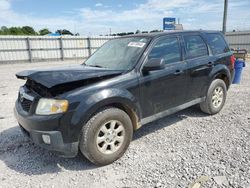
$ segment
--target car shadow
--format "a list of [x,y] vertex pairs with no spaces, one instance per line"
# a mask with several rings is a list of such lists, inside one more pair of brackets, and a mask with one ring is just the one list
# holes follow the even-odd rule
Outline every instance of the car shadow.
[[76,157],[72,159],[63,158],[34,144],[27,138],[23,135],[19,127],[14,127],[3,131],[0,134],[0,160],[4,162],[9,168],[18,172],[23,173],[29,175],[38,175],[50,173],[56,173],[69,170],[72,171],[79,171],[92,169],[97,167],[91,163],[85,158],[80,154]]
[[[0,134],[0,160],[4,162],[9,168],[17,172],[29,175],[38,175],[50,173],[57,173],[63,171],[81,171],[93,169],[98,167],[91,163],[85,158],[80,154],[76,157],[72,159],[63,158],[32,143],[28,138],[24,137],[19,127],[18,126],[2,131]],[[156,131],[164,128],[174,124],[188,117],[202,117],[207,116],[195,107],[192,107],[187,109],[153,122],[145,125],[137,131],[135,132],[133,140],[136,140],[141,138]]]
[[196,105],[173,114],[162,118],[158,120],[148,123],[142,126],[139,130],[134,133],[133,140],[136,140],[149,134],[157,131],[166,127],[173,125],[178,122],[189,117],[204,117],[208,116],[200,110],[198,105]]

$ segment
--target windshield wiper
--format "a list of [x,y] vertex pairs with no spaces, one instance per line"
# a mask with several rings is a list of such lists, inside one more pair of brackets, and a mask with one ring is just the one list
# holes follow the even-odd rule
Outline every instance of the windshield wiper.
[[107,68],[99,65],[89,65],[83,64],[86,66],[92,67],[103,68]]

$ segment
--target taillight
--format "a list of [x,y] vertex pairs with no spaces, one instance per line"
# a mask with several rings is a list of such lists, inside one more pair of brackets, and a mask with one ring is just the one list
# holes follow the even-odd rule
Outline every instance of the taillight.
[[233,54],[230,58],[231,65],[234,69],[234,66],[236,59],[234,55]]

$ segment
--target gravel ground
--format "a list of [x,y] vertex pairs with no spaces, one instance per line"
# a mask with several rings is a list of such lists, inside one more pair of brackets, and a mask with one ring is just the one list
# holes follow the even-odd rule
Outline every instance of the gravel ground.
[[[188,187],[193,188],[206,187],[210,188],[217,187],[235,187],[250,188],[250,70],[249,66],[244,69],[243,78],[241,85],[233,85],[229,91],[225,107],[219,114],[212,116],[207,116],[199,111],[198,107],[193,107],[144,126],[134,134],[134,139],[125,155],[119,160],[109,166],[101,167],[96,167],[90,163],[80,155],[72,159],[65,159],[38,147],[23,137],[15,119],[13,115],[13,110],[14,102],[17,96],[18,89],[24,82],[15,78],[14,74],[21,70],[40,67],[57,66],[62,64],[62,62],[55,62],[51,63],[45,63],[1,65],[0,68],[0,146],[0,187],[105,187]],[[63,62],[68,64],[76,62]]]

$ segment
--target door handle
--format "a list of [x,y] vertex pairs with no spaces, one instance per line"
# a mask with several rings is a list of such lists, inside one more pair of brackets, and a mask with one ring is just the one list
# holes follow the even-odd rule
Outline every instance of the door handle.
[[176,70],[174,74],[175,75],[177,76],[183,74],[185,72],[181,70]]
[[214,65],[214,63],[212,62],[210,62],[206,65],[209,67],[213,67]]

